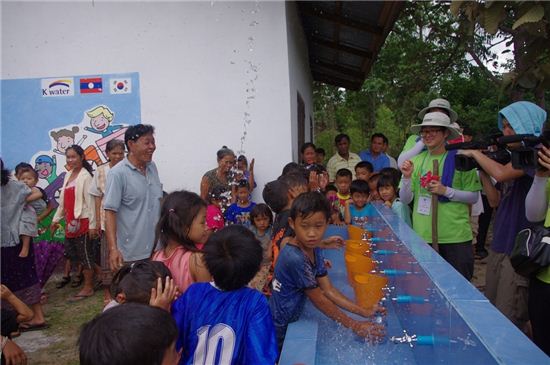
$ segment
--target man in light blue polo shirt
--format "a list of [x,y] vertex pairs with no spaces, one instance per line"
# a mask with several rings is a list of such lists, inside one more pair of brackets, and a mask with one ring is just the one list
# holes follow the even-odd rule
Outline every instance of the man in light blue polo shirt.
[[366,161],[370,162],[373,166],[373,172],[377,173],[384,168],[390,167],[390,160],[388,156],[384,152],[384,146],[387,139],[382,133],[374,133],[371,137],[371,144],[369,150],[360,151],[359,155],[362,161]]
[[154,136],[154,127],[150,125],[137,124],[128,128],[125,134],[125,141],[129,154],[124,160],[111,169],[108,175],[104,203],[104,207],[106,215],[106,232],[109,249],[109,258],[111,270],[116,271],[125,263],[148,259],[151,255],[154,243],[155,229],[160,213],[160,201],[162,197],[162,188],[156,166],[151,159],[156,148]]

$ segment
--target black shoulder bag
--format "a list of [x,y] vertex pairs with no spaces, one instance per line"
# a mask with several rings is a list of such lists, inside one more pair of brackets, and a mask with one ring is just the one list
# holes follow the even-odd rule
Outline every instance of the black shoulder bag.
[[522,230],[517,234],[514,247],[510,257],[511,264],[517,273],[523,276],[529,277],[544,268],[550,265],[550,230],[542,225],[538,225],[531,228],[527,228]]

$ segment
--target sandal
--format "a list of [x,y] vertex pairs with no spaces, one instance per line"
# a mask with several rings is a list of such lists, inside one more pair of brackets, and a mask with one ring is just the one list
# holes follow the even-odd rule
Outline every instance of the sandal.
[[77,294],[73,296],[68,299],[68,302],[77,302],[94,296],[94,292],[90,293],[92,294]]
[[20,327],[19,326],[21,332],[26,332],[43,330],[47,329],[50,327],[49,324],[45,323],[40,323],[42,324],[21,324]]
[[84,278],[82,273],[81,273],[72,281],[71,286],[72,288],[76,288],[82,285],[83,280]]
[[93,289],[94,291],[98,291],[102,289],[103,287],[103,282],[100,280],[96,280],[98,281],[95,281]]
[[65,286],[70,282],[71,282],[71,277],[69,276],[65,276],[63,277],[62,277],[61,281],[60,281],[56,283],[56,288],[59,289],[63,288]]

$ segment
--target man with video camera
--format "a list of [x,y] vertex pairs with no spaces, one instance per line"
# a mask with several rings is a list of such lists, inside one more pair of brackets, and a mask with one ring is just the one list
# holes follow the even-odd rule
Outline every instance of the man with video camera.
[[[521,230],[529,226],[525,213],[525,199],[533,181],[534,169],[519,170],[514,168],[511,162],[504,164],[497,162],[490,158],[480,150],[460,150],[460,154],[473,158],[482,170],[499,183],[500,200],[493,225],[493,235],[487,267],[485,295],[499,310],[519,328],[524,331],[528,331],[527,325],[529,320],[527,310],[528,288],[528,279],[516,273],[511,265],[509,257],[514,245],[516,235]],[[498,126],[505,137],[521,134],[531,134],[537,136],[541,135],[543,123],[546,119],[546,111],[531,102],[521,101],[513,103],[499,111],[498,118]],[[496,194],[496,189],[489,179],[481,178],[483,187],[488,196]],[[521,143],[508,144],[510,150],[520,147]]]
[[[528,306],[533,336],[533,342],[550,357],[550,312],[547,305],[550,301],[550,265],[533,275],[529,285],[529,295]],[[543,145],[538,152],[538,160],[537,162],[540,167],[537,171],[532,185],[526,199],[526,217],[531,222],[543,222],[544,227],[550,227],[550,206],[549,202],[550,190],[550,185],[548,182],[550,175],[550,149]]]

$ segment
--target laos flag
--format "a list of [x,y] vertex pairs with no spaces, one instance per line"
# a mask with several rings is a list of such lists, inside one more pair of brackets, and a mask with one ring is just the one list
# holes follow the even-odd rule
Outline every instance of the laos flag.
[[95,93],[102,93],[103,89],[102,80],[102,78],[82,78],[84,79],[80,79],[80,94]]

